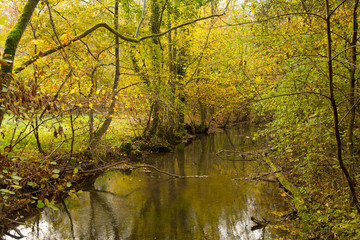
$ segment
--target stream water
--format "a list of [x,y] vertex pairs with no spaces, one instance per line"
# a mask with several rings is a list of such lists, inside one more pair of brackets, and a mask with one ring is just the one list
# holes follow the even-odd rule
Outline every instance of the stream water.
[[[134,170],[130,173],[116,171],[104,173],[96,179],[92,190],[79,193],[77,197],[70,197],[64,200],[68,212],[61,204],[57,210],[48,209],[18,228],[26,239],[102,239],[230,239],[291,239],[290,234],[276,223],[278,216],[289,211],[289,205],[277,182],[238,180],[232,179],[253,176],[271,171],[263,163],[247,152],[260,152],[264,147],[261,142],[254,142],[251,137],[253,129],[248,127],[244,129],[232,129],[204,136],[200,136],[187,145],[180,144],[173,153],[168,153],[152,155],[147,161],[162,170],[180,175],[208,175],[208,178],[191,178],[179,179],[140,169]],[[262,229],[250,230],[255,224],[250,220],[252,216],[258,219],[264,218],[270,221],[269,225]],[[244,152],[241,156],[233,150]]]

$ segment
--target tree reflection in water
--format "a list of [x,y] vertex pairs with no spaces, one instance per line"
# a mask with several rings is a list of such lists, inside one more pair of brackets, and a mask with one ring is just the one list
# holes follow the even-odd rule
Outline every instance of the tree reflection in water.
[[[161,176],[156,173],[145,173],[141,169],[134,171],[130,175],[114,172],[105,173],[96,180],[93,190],[79,194],[78,199],[66,199],[65,203],[72,219],[75,239],[252,239],[277,239],[285,236],[289,238],[287,233],[269,225],[265,228],[251,231],[251,216],[264,217],[272,222],[274,217],[273,212],[286,211],[288,206],[281,197],[277,183],[241,181],[233,181],[232,178],[246,177],[257,172],[265,172],[269,170],[259,161],[244,161],[236,155],[230,155],[228,161],[218,158],[215,153],[223,149],[232,150],[249,151],[261,148],[261,143],[254,144],[251,139],[244,137],[249,133],[239,129],[203,136],[188,145],[179,145],[174,153],[160,154],[150,157],[149,162],[156,164],[158,168],[181,175],[208,175],[208,178],[199,178],[177,179]],[[22,232],[29,239],[73,239],[71,232],[71,226],[69,216],[65,211],[56,211],[48,210],[43,213],[39,222],[40,232],[33,231],[31,227],[22,227]]]

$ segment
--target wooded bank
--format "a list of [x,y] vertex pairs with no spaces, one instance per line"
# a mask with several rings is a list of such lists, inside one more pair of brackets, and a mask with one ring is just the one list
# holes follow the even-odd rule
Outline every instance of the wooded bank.
[[[7,207],[16,194],[27,188],[28,192],[44,189],[51,191],[65,191],[73,176],[63,177],[62,170],[66,168],[79,169],[83,166],[102,166],[107,156],[116,155],[118,149],[126,150],[124,154],[136,156],[142,144],[166,148],[183,139],[190,133],[205,132],[212,126],[228,126],[231,122],[271,120],[266,129],[257,133],[253,139],[266,138],[272,144],[268,158],[275,161],[277,169],[284,167],[293,169],[292,174],[287,176],[305,198],[299,204],[307,207],[299,212],[304,226],[304,235],[331,238],[359,239],[359,154],[360,150],[359,113],[358,28],[359,0],[349,1],[326,0],[320,1],[204,1],[200,0],[180,2],[164,0],[152,0],[148,2],[98,1],[29,1],[3,1],[0,8],[4,15],[0,17],[1,47],[1,101],[0,109],[2,165],[1,182],[1,207]],[[19,204],[35,202],[38,206],[53,206],[53,200],[31,199],[31,195],[18,200]]]

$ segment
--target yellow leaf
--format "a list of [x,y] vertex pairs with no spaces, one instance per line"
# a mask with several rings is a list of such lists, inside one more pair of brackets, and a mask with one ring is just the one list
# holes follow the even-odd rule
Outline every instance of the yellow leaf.
[[279,194],[283,197],[286,197],[288,195],[284,192],[283,192]]

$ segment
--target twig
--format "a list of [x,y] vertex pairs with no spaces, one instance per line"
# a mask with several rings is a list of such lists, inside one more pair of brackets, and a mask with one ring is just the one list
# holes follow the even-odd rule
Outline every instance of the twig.
[[13,230],[20,236],[16,236],[12,234],[8,233],[5,234],[15,239],[21,239],[25,237],[21,232],[19,232],[21,231],[16,228],[13,228],[15,229],[11,229]]

